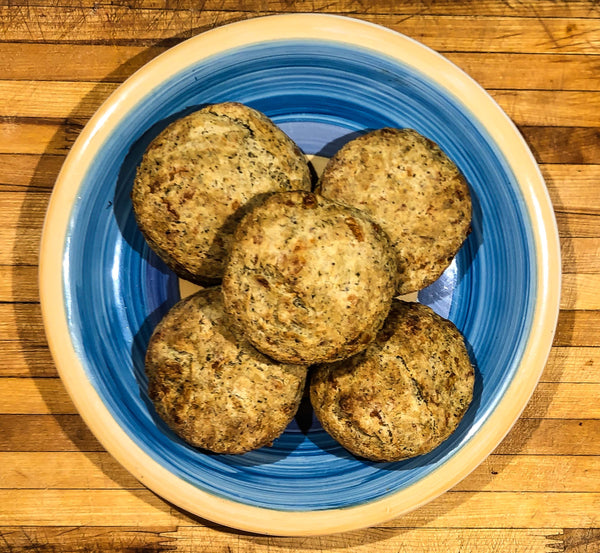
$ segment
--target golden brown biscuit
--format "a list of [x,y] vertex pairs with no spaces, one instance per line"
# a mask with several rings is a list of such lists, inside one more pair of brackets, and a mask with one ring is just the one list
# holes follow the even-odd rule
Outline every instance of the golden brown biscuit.
[[222,277],[224,262],[235,227],[247,209],[264,195],[276,191],[303,189],[310,190],[311,179],[307,161],[293,141],[260,112],[238,103],[229,102],[209,106],[173,122],[153,140],[144,155],[135,178],[132,193],[133,208],[139,227],[150,246],[179,276],[197,283],[213,283]]
[[435,143],[411,129],[384,128],[366,134],[347,143],[331,158],[322,175],[317,190],[322,195],[364,211],[387,232],[396,251],[400,273],[399,293],[404,294],[422,289],[436,280],[449,265],[464,241],[470,229],[472,208],[468,185],[457,167]]
[[455,430],[473,398],[474,370],[468,355],[463,337],[453,324],[437,315],[427,306],[395,300],[385,324],[374,342],[361,354],[337,363],[318,366],[313,373],[310,386],[310,398],[317,417],[326,431],[348,450],[356,455],[377,461],[395,461],[429,452],[440,444]]
[[280,364],[256,351],[233,326],[228,316],[224,313],[220,287],[203,290],[178,302],[159,323],[151,337],[146,356],[146,370],[149,382],[149,394],[161,418],[180,436],[192,445],[220,453],[243,453],[268,444],[281,434],[295,415],[302,397],[307,371],[304,366]]
[[236,231],[223,281],[223,291],[226,309],[237,320],[247,337],[260,351],[283,362],[304,364],[345,358],[364,349],[375,337],[388,312],[396,285],[397,271],[395,257],[386,234],[362,212],[308,192],[275,193],[246,215]]

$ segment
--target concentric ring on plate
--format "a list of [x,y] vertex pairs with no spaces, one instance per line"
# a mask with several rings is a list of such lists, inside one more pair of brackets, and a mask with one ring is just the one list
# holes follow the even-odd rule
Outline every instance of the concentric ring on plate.
[[[558,309],[560,263],[556,226],[545,186],[532,156],[515,127],[483,89],[443,57],[408,38],[375,25],[341,17],[321,15],[287,15],[255,19],[212,30],[187,41],[161,55],[131,77],[104,104],[82,132],[63,167],[52,196],[45,225],[40,266],[41,299],[48,340],[62,378],[82,416],[106,449],[148,487],[179,507],[222,524],[260,533],[294,535],[322,534],[373,525],[418,507],[457,483],[490,453],[514,423],[535,387],[551,345]],[[327,157],[355,135],[383,126],[411,127],[438,143],[460,168],[470,185],[474,206],[472,234],[440,280],[419,294],[419,299],[453,321],[466,337],[477,370],[474,401],[456,432],[430,454],[395,463],[384,464],[362,461],[345,452],[305,412],[269,447],[238,457],[202,454],[176,437],[156,415],[147,396],[142,358],[153,327],[179,296],[177,279],[148,249],[134,222],[129,196],[133,175],[145,147],[170,121],[205,104],[230,100],[245,103],[269,116],[308,153]]]

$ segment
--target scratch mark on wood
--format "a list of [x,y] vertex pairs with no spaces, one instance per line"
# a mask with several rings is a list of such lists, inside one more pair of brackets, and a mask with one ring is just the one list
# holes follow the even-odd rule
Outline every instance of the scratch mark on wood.
[[538,21],[553,45],[556,50],[560,50],[561,46],[549,27],[536,9],[532,3],[531,9],[535,16]]
[[159,553],[176,550],[175,539],[166,535],[175,529],[171,527],[149,527],[145,528],[125,527],[94,527],[82,526],[60,527],[37,527],[11,527],[0,529],[0,550],[13,553],[22,552],[38,552],[42,553],[69,551],[73,553],[86,553],[110,551],[121,551],[125,553]]

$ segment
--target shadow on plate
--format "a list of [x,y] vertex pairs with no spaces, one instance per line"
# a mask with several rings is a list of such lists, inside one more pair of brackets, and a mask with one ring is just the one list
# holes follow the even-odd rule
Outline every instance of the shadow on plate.
[[[418,298],[419,302],[429,306],[442,317],[450,318],[454,292],[461,284],[470,272],[479,250],[484,243],[482,210],[477,193],[471,188],[472,214],[471,231],[459,250],[452,263],[440,277],[435,282],[418,292]],[[461,301],[468,307],[463,310],[463,316],[467,315],[469,300],[470,288],[467,284],[464,288],[466,295]],[[452,320],[460,326],[464,321]]]
[[360,131],[353,131],[338,137],[324,145],[321,149],[313,154],[326,158],[330,158],[347,143],[375,129],[367,128]]

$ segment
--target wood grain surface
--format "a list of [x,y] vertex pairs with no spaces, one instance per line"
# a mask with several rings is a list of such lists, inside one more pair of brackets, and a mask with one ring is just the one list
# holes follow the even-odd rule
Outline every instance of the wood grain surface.
[[[144,552],[183,551],[254,553],[318,552],[423,553],[596,553],[600,552],[600,4],[594,0],[484,0],[479,2],[442,0],[279,0],[5,0],[0,3],[0,407],[0,552]],[[88,119],[115,88],[141,66],[175,44],[214,27],[262,14],[316,12],[349,15],[399,31],[441,52],[484,86],[515,122],[538,160],[555,208],[563,258],[563,286],[560,315],[553,348],[540,383],[519,420],[493,454],[456,487],[420,509],[372,529],[312,538],[281,538],[252,535],[218,526],[183,512],[146,489],[108,454],[80,419],[60,380],[47,348],[39,305],[37,274],[40,235],[50,194],[65,156]]]

